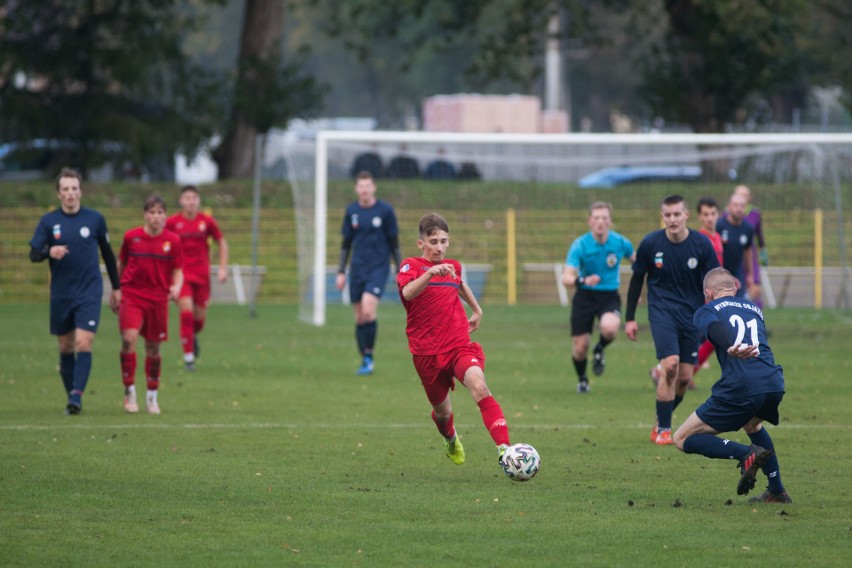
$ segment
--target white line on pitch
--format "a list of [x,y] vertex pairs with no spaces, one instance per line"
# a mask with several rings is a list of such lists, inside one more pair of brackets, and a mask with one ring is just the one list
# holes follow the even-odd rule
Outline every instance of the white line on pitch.
[[[61,430],[166,430],[171,429],[228,430],[251,429],[290,429],[294,430],[313,429],[325,429],[329,430],[344,429],[408,429],[423,428],[426,422],[408,423],[242,423],[181,423],[177,424],[150,422],[146,423],[102,424],[21,424],[0,425],[0,431],[38,431]],[[588,430],[604,428],[600,424],[522,424],[513,429],[553,431],[564,430]],[[852,424],[783,424],[777,428],[800,430],[852,430]],[[640,430],[649,428],[650,424],[639,424],[615,426],[608,423],[605,428],[611,430]],[[475,424],[458,423],[465,428],[475,428]]]

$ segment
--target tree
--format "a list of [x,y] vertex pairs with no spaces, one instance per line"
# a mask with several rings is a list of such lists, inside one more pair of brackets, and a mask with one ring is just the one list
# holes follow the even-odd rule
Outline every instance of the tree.
[[285,3],[278,0],[247,0],[241,37],[237,76],[231,107],[230,117],[224,140],[214,153],[219,169],[219,178],[250,177],[255,157],[255,137],[276,125],[285,126],[289,120],[297,116],[304,116],[321,105],[321,92],[314,79],[301,73],[301,58],[285,65],[282,54],[282,41],[285,19]]
[[0,132],[3,139],[25,141],[39,139],[58,142],[67,150],[61,158],[70,162],[52,164],[53,169],[70,164],[86,170],[118,155],[137,163],[159,162],[169,171],[172,154],[179,149],[191,154],[216,126],[214,117],[221,114],[218,96],[220,81],[192,64],[181,51],[180,35],[195,24],[174,9],[174,2],[163,0],[138,0],[133,2],[74,0],[8,0],[0,14]]

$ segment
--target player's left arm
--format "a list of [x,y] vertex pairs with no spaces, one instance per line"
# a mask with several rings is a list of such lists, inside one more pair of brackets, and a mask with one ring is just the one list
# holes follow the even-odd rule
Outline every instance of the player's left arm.
[[169,297],[173,300],[177,301],[179,297],[183,284],[184,279],[183,272],[182,268],[174,268],[172,272],[172,284],[169,290]]
[[220,283],[224,283],[227,281],[228,273],[229,250],[226,238],[222,237],[217,241],[219,252],[219,267],[217,276]]
[[469,324],[469,332],[475,331],[479,327],[483,313],[481,308],[472,291],[466,283],[462,280],[459,290],[459,295],[462,299],[472,310],[472,315],[468,318]]

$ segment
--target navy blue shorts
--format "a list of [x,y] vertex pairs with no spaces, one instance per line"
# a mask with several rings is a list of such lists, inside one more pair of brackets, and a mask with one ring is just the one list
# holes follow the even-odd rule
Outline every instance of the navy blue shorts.
[[64,335],[76,329],[82,329],[96,333],[99,324],[101,309],[101,296],[70,299],[51,299],[50,306],[50,333],[54,335]]
[[759,394],[734,400],[729,400],[710,397],[694,411],[703,422],[719,432],[726,432],[737,431],[755,417],[775,425],[779,423],[778,408],[784,396],[784,391]]
[[381,299],[388,278],[389,270],[389,266],[367,273],[354,273],[350,272],[349,279],[349,290],[351,303],[359,303],[364,292],[369,293]]
[[655,318],[650,327],[656,350],[656,354],[658,361],[673,355],[678,355],[681,363],[696,364],[700,342],[700,335],[693,325],[685,326],[673,318]]
[[571,324],[572,336],[584,335],[593,331],[595,317],[600,318],[604,313],[613,312],[620,315],[621,300],[618,291],[597,291],[580,288],[576,291],[572,301]]

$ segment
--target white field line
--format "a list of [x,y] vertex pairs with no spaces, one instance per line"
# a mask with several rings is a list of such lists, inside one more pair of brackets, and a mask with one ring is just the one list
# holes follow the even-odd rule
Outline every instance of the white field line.
[[[385,429],[415,429],[432,427],[428,420],[414,423],[162,423],[158,422],[111,424],[64,423],[60,424],[14,424],[0,425],[0,431],[24,431],[81,430],[86,431],[109,430],[275,430],[304,430],[308,429],[339,430],[366,429],[370,430]],[[539,430],[543,431],[608,429],[609,430],[642,430],[650,428],[651,424],[616,425],[608,424],[604,426],[597,424],[525,424],[521,426],[514,426],[512,430]],[[852,431],[852,424],[783,424],[774,428],[800,430],[823,430]],[[465,429],[477,427],[477,424],[460,424]]]

